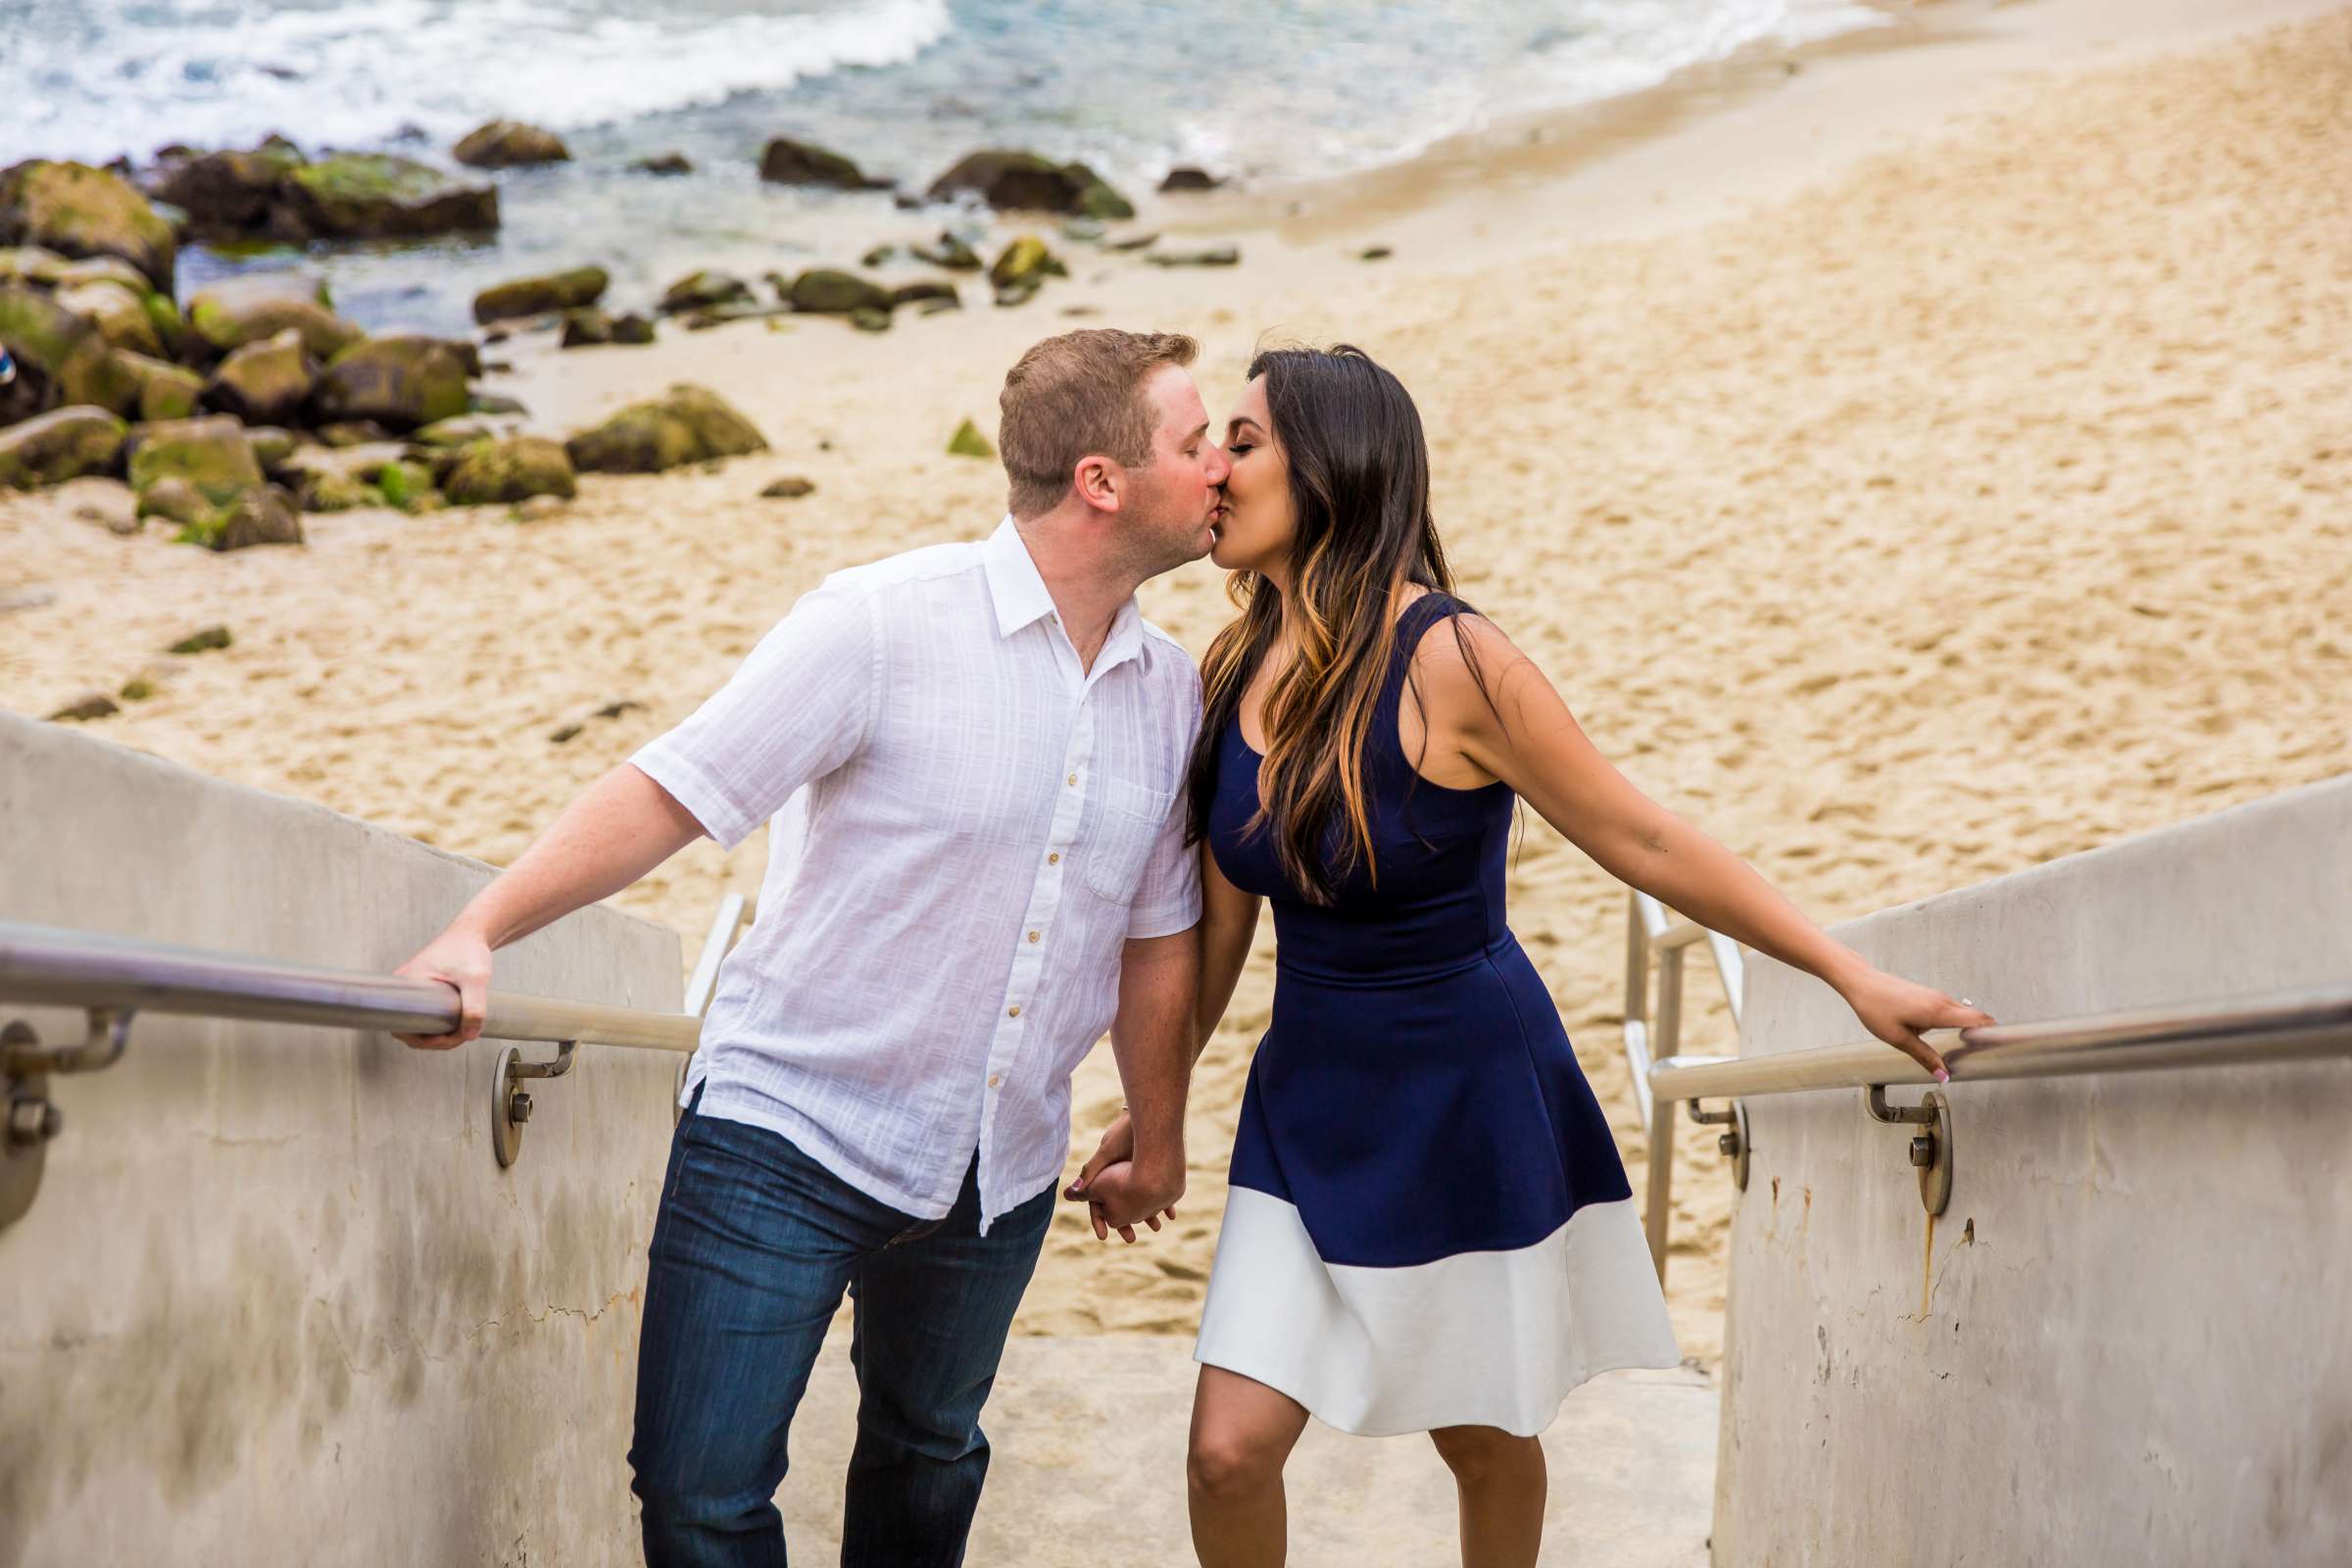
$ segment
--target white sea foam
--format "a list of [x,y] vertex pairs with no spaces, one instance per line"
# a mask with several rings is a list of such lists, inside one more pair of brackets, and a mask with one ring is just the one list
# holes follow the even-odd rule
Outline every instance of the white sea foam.
[[142,157],[161,142],[243,146],[275,129],[309,144],[379,144],[410,124],[441,143],[501,115],[566,129],[719,101],[739,92],[779,88],[848,67],[882,67],[905,62],[951,30],[947,0],[873,0],[829,6],[671,0],[659,7],[605,0],[372,0],[318,5],[267,0],[30,0],[27,8],[0,8],[0,165],[24,156]]

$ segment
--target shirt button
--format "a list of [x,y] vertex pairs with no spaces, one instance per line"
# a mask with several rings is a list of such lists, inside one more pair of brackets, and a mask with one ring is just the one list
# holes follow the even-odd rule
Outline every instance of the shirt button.
[[1074,787],[1078,781],[1078,775],[1074,773],[1067,776],[1067,784]]
[[1033,944],[1039,942],[1041,938],[1041,933],[1037,931],[1031,931],[1028,935],[1028,941]]
[[1048,858],[1049,864],[1057,864],[1061,858],[1057,852],[1049,855]]
[[1001,1085],[1002,1079],[1002,1074],[992,1074],[987,1081],[988,1087],[995,1089]]
[[1021,1009],[1017,1004],[1008,1008],[1008,1016],[1017,1018],[1020,1015]]

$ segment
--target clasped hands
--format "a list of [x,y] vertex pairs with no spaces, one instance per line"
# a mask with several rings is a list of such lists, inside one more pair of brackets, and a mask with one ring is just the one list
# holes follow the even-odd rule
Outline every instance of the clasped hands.
[[1164,1219],[1175,1219],[1175,1203],[1183,1195],[1186,1178],[1181,1159],[1163,1168],[1159,1162],[1136,1160],[1131,1117],[1124,1110],[1105,1131],[1097,1150],[1063,1193],[1064,1200],[1087,1202],[1091,1222],[1099,1241],[1106,1241],[1113,1230],[1129,1245],[1137,1241],[1136,1226],[1142,1224],[1156,1232]]

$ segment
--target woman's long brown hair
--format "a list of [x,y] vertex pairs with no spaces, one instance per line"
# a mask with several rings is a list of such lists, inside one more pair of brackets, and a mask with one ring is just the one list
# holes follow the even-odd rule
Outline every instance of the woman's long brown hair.
[[[1273,437],[1285,455],[1297,521],[1289,576],[1295,657],[1271,685],[1265,705],[1266,746],[1258,779],[1263,801],[1248,826],[1251,834],[1272,829],[1278,861],[1293,885],[1316,904],[1332,904],[1339,884],[1360,864],[1378,881],[1362,763],[1394,652],[1398,602],[1409,584],[1451,595],[1454,588],[1429,505],[1429,459],[1419,413],[1397,378],[1352,345],[1328,350],[1283,349],[1258,353],[1247,377],[1264,376]],[[1285,621],[1284,595],[1256,571],[1232,573],[1226,589],[1243,613],[1215,637],[1203,662],[1204,712],[1188,778],[1190,838],[1203,838],[1216,777],[1216,743]],[[1457,621],[1454,629],[1475,675],[1478,662]]]

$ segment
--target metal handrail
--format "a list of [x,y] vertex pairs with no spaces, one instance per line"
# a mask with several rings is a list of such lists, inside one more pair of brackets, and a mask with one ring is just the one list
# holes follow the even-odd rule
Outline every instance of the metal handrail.
[[1655,952],[1659,975],[1654,1059],[1674,1058],[1680,1041],[1683,994],[1683,950],[1703,940],[1707,945],[1737,1026],[1742,998],[1743,961],[1738,946],[1729,938],[1682,918],[1670,923],[1667,908],[1649,894],[1629,889],[1626,986],[1623,1036],[1642,1124],[1649,1130],[1654,1118],[1652,1093],[1653,1054],[1647,990],[1648,959]]
[[[11,922],[0,922],[0,1002],[319,1025],[408,1034],[444,1034],[459,1026],[456,991],[447,984],[331,968]],[[691,1054],[700,1038],[700,1018],[495,990],[488,999],[483,1037],[514,1041],[564,1041]]]

